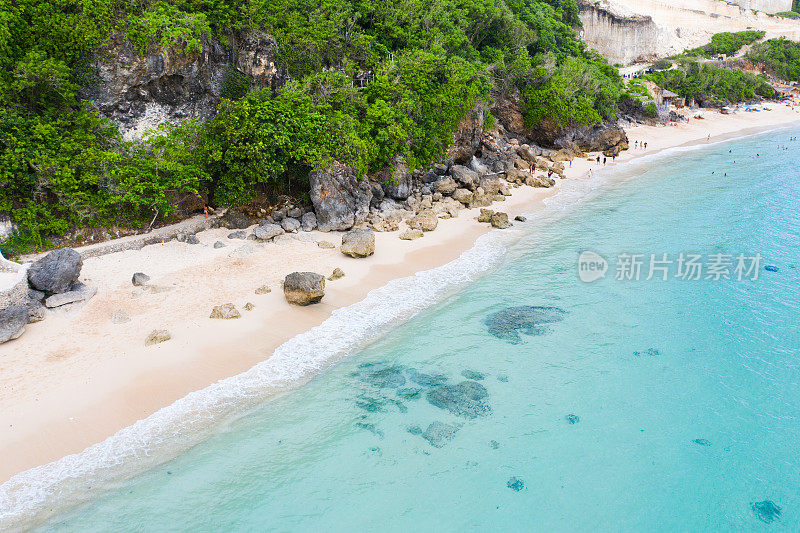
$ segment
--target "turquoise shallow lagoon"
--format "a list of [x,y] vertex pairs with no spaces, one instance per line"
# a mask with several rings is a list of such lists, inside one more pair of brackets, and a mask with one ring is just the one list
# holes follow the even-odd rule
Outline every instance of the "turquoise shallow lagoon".
[[[636,164],[616,185],[595,191],[576,209],[564,209],[570,195],[555,198],[544,220],[516,225],[525,235],[509,249],[499,266],[296,389],[266,402],[177,458],[115,487],[89,503],[54,517],[41,529],[59,531],[662,531],[797,531],[800,527],[800,238],[800,144],[787,142],[795,129],[692,150],[678,151]],[[729,279],[680,279],[676,262],[667,266],[669,279],[647,279],[651,254],[675,260],[682,254],[700,254],[705,268],[714,253],[730,256]],[[590,284],[578,278],[578,256],[588,249],[610,261],[606,277]],[[640,279],[615,280],[621,254],[643,255]],[[756,279],[736,280],[736,256],[762,256]]]

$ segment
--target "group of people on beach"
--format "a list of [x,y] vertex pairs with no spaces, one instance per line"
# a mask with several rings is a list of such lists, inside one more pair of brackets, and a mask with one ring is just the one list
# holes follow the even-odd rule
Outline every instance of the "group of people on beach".
[[637,149],[647,149],[647,142],[643,141],[639,141],[638,140],[634,141],[634,148]]

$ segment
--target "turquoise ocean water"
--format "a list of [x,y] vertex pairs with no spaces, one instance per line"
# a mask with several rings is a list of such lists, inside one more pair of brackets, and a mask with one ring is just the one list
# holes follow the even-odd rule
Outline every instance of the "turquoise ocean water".
[[[90,478],[75,481],[69,490],[94,496],[90,502],[55,514],[40,529],[59,531],[776,531],[800,531],[800,144],[787,142],[797,129],[656,156],[603,179],[623,182],[589,192],[576,188],[556,196],[540,219],[514,227],[519,238],[504,253],[472,256],[471,266],[491,267],[484,275],[443,272],[460,281],[448,290],[437,289],[438,279],[418,278],[413,285],[419,298],[439,301],[316,376],[307,385],[260,404],[175,459],[125,481],[105,481],[100,495]],[[683,253],[701,255],[702,280],[680,279],[677,262],[665,266],[669,279],[647,279],[651,254],[674,261]],[[589,284],[578,279],[578,256],[589,249],[609,261],[607,277]],[[625,254],[643,256],[640,279],[615,280]],[[761,256],[756,279],[737,280],[737,255]],[[368,311],[336,317],[351,327],[370,325],[376,314]],[[729,279],[705,279],[714,256],[719,266],[730,255]],[[489,240],[482,249],[503,248]],[[57,508],[58,494],[45,504]]]

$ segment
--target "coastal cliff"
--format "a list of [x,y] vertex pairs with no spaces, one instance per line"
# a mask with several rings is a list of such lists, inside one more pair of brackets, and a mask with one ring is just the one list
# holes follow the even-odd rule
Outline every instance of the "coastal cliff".
[[658,57],[658,41],[663,39],[662,32],[650,16],[638,15],[626,16],[614,11],[611,7],[593,3],[581,3],[580,8],[580,18],[583,26],[580,32],[581,36],[585,41],[605,55],[611,61],[615,63],[628,64],[635,62],[652,60]]

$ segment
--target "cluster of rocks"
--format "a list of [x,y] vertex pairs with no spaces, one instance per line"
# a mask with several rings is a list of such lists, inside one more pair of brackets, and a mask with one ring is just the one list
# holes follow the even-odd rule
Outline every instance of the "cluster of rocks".
[[[27,324],[45,319],[48,309],[63,308],[89,299],[96,294],[97,288],[78,282],[82,266],[82,260],[79,253],[69,248],[62,248],[53,251],[29,265],[16,266],[19,276],[13,292],[1,300],[0,315],[0,343],[15,339],[22,335]],[[4,265],[10,263],[2,259]]]

